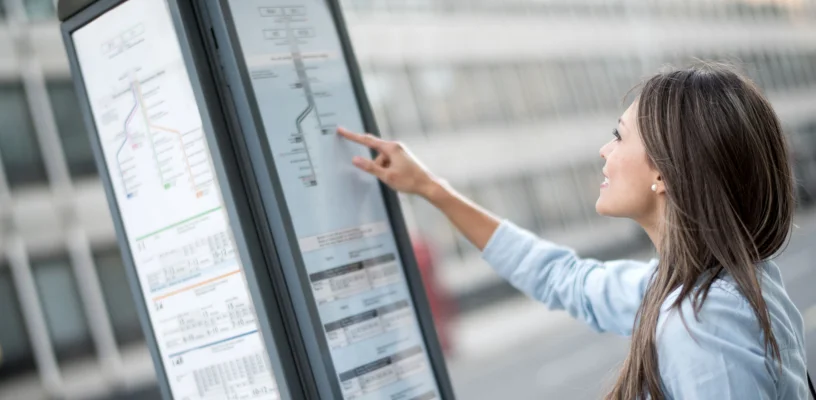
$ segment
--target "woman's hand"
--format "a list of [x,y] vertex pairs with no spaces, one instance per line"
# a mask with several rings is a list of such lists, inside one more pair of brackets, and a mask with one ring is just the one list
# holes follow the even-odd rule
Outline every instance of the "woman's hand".
[[397,142],[384,140],[370,134],[360,134],[338,127],[337,132],[343,137],[351,141],[361,144],[378,152],[377,157],[373,160],[361,157],[354,157],[352,163],[359,168],[377,177],[392,189],[396,191],[419,195],[428,198],[436,182],[436,178],[410,152],[405,146]]
[[481,250],[485,247],[488,241],[500,224],[500,220],[456,192],[442,180],[436,178],[400,143],[384,140],[371,135],[354,133],[339,127],[337,132],[345,138],[375,150],[379,153],[374,160],[356,156],[352,161],[355,166],[374,175],[394,190],[422,196],[441,211],[465,237]]

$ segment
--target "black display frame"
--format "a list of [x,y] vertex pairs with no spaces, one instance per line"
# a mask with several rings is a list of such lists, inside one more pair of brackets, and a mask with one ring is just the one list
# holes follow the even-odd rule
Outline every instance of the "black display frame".
[[[278,211],[267,214],[289,290],[306,349],[308,360],[321,398],[343,398],[313,296],[294,230],[263,123],[229,6],[229,0],[197,0],[193,3],[200,9],[201,25],[213,39],[209,47],[213,61],[223,77],[223,90],[230,98],[221,100],[233,103],[243,131],[256,133],[245,137],[253,170],[263,179],[257,182],[261,189],[265,209]],[[397,193],[380,182],[381,191],[413,304],[441,399],[455,399],[441,347],[439,343],[421,275],[412,249],[412,245]],[[365,131],[379,137],[381,136],[365,91],[361,70],[356,59],[342,10],[337,0],[324,0],[333,18]]]

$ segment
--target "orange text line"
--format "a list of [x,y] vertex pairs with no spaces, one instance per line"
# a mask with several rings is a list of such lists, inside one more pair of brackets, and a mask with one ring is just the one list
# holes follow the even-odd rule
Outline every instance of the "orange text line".
[[215,277],[199,283],[182,288],[158,297],[153,298],[153,302],[158,301],[189,290],[205,285],[224,278],[241,272],[241,270],[236,270],[220,276]]

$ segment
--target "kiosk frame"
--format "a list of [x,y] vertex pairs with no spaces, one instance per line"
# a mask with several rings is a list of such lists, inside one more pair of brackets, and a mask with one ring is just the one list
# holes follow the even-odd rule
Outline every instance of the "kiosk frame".
[[[292,223],[248,74],[227,0],[167,0],[202,120],[202,126],[209,148],[235,242],[236,251],[242,263],[258,323],[282,399],[343,399],[341,390],[311,292]],[[90,135],[92,149],[108,201],[126,272],[146,341],[157,372],[159,387],[164,398],[172,398],[163,362],[159,352],[114,191],[89,103],[71,34],[109,10],[129,0],[59,0],[58,15],[79,102]],[[380,188],[430,365],[441,399],[452,400],[454,396],[441,348],[434,329],[433,320],[397,194],[380,182]],[[354,54],[345,22],[337,0],[324,0],[333,17],[365,131],[380,136],[362,81],[362,75]]]

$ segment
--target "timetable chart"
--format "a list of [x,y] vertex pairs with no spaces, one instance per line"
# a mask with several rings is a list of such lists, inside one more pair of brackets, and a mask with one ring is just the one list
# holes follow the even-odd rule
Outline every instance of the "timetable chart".
[[174,398],[185,400],[201,399],[206,400],[277,400],[281,398],[273,376],[270,361],[265,351],[257,349],[262,342],[259,332],[252,332],[233,338],[220,341],[197,350],[171,356],[171,364],[176,372],[171,378],[171,384],[177,388]]
[[316,301],[319,305],[365,292],[387,285],[400,282],[402,278],[400,267],[397,263],[395,254],[390,253],[372,258],[347,264],[312,274],[309,277]]
[[202,398],[253,399],[261,397],[270,398],[278,398],[266,396],[268,394],[275,394],[274,388],[265,386],[253,387],[257,381],[268,381],[269,367],[263,353],[257,353],[240,357],[202,368],[193,371],[197,390]]
[[414,375],[427,370],[428,366],[424,355],[424,351],[419,345],[370,362],[348,371],[340,372],[339,377],[344,396],[348,400],[361,398],[366,394],[378,391],[382,388],[408,378]]
[[401,301],[354,315],[324,325],[330,348],[344,347],[384,333],[402,328],[409,325],[414,324],[413,312],[408,301],[402,299]]
[[[168,350],[174,351],[187,345],[198,343],[207,339],[221,337],[225,335],[237,335],[249,330],[254,330],[256,321],[254,312],[247,298],[232,297],[219,303],[205,303],[200,307],[194,307],[177,314],[168,319],[159,321],[156,326],[163,329],[163,333],[166,341],[165,345]],[[240,283],[237,278],[231,281]]]
[[182,246],[168,249],[157,255],[160,266],[154,271],[146,274],[147,281],[152,292],[156,292],[161,290],[196,278],[208,272],[220,269],[235,262],[234,246],[228,231],[222,231],[203,237],[194,238],[193,241]]

